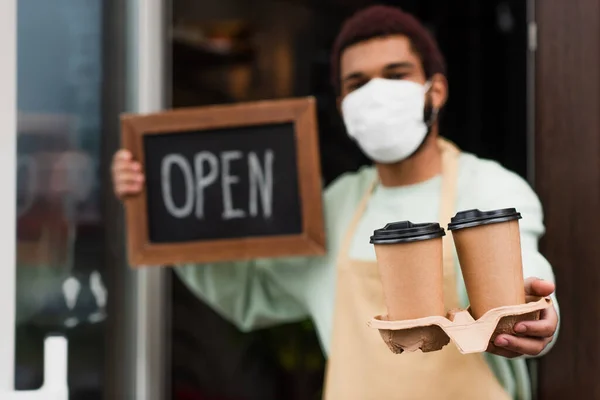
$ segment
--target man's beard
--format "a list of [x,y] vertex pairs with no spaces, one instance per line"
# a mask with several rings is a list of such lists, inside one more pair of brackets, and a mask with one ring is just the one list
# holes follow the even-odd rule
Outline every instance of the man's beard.
[[415,151],[405,159],[409,159],[413,157],[419,153],[425,146],[425,145],[430,138],[431,132],[432,132],[432,128],[437,119],[438,113],[434,113],[430,98],[428,98],[424,107],[424,120],[427,126],[427,130],[426,134],[421,143]]

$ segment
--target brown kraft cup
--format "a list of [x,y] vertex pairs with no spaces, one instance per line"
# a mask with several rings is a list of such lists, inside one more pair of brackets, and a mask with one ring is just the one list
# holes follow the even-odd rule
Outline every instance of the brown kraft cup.
[[387,224],[384,228],[376,230],[370,241],[374,246],[389,320],[403,320],[416,319],[431,316],[445,316],[445,309],[443,299],[443,269],[442,238],[445,234],[444,229],[437,223],[414,224],[408,221]]
[[524,282],[520,239],[519,220],[522,216],[513,208],[483,212],[479,210],[470,210],[457,213],[452,219],[448,228],[452,233],[468,295],[473,318],[478,319],[488,311],[497,307],[518,305],[525,304]]

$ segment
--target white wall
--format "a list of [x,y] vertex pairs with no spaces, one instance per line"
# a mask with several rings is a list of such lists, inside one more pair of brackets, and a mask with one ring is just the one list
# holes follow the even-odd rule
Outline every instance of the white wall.
[[0,393],[12,390],[14,381],[14,342],[15,320],[15,277],[16,265],[15,261],[16,211],[16,175],[15,171],[16,159],[16,0],[0,0],[0,7],[0,70],[0,185],[2,185],[2,193],[0,200],[0,256]]

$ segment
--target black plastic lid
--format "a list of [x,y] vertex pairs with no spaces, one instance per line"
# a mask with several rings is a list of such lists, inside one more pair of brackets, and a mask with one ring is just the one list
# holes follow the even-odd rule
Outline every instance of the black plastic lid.
[[458,212],[451,220],[450,224],[448,226],[448,230],[456,230],[466,228],[474,227],[487,224],[504,222],[521,219],[521,214],[514,208],[509,208],[505,209],[502,209],[490,211],[482,211],[475,209]]
[[437,223],[425,223],[415,224],[408,221],[402,221],[400,222],[388,223],[385,227],[374,231],[373,235],[370,239],[370,244],[393,244],[417,241],[438,238],[445,235],[445,230]]

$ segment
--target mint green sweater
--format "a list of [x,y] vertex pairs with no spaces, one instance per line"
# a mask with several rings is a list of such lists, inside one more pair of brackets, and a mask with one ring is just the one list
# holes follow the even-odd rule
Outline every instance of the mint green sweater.
[[[328,355],[330,350],[336,273],[335,262],[344,234],[359,202],[376,173],[374,167],[366,167],[355,173],[349,173],[340,177],[324,191],[325,224],[328,252],[323,257],[297,257],[281,259],[263,259],[246,262],[234,262],[205,265],[184,265],[176,267],[176,271],[192,292],[223,316],[244,331],[310,318],[314,321],[324,353]],[[552,267],[538,251],[538,241],[544,232],[542,208],[537,196],[523,179],[492,161],[484,160],[463,152],[460,159],[456,206],[456,211],[477,208],[484,210],[514,207],[522,214],[521,228],[524,276],[540,278],[554,282]],[[351,254],[352,258],[375,261],[374,250],[368,239],[373,231],[391,221],[408,220],[415,222],[429,222],[438,220],[440,206],[441,175],[422,183],[394,188],[377,187],[355,234]],[[509,359],[487,354],[487,361],[499,380],[514,398],[526,400],[531,399],[531,384],[524,358]],[[458,281],[458,291],[463,308],[469,304],[457,257],[455,253]]]

